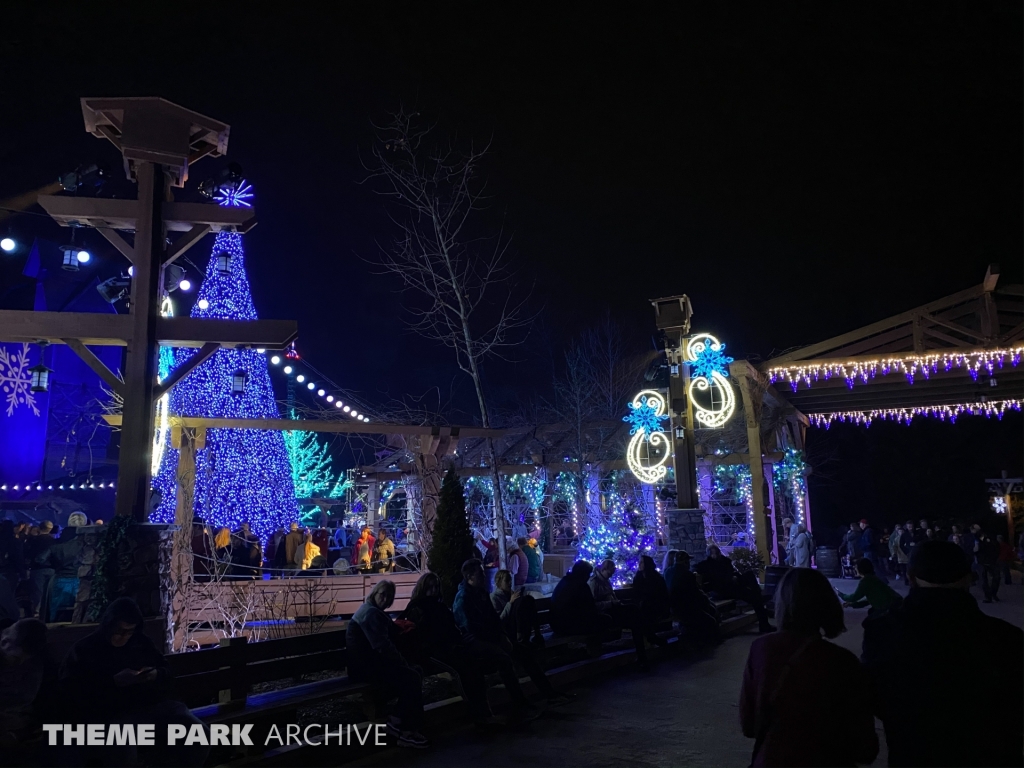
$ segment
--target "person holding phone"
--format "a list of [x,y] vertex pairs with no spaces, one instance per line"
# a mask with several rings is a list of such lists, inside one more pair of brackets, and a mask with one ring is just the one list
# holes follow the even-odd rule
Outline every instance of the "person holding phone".
[[[142,613],[134,600],[122,596],[108,605],[96,630],[73,645],[61,667],[59,678],[69,710],[67,722],[155,724],[157,733],[166,733],[166,725],[177,724],[188,727],[202,722],[181,702],[170,697],[170,681],[166,660],[142,631],[143,621]],[[187,766],[200,766],[205,762],[210,747],[199,745],[169,747],[158,738],[155,746],[140,749],[153,755],[142,758],[144,762],[159,762]],[[137,764],[139,757],[135,745],[103,747],[119,753],[101,761],[105,764]]]

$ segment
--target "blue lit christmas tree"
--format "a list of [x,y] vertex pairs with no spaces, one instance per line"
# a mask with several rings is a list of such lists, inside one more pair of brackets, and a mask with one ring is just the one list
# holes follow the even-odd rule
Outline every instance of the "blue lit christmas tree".
[[[205,448],[197,451],[194,511],[211,526],[235,529],[243,522],[249,522],[253,530],[264,542],[276,528],[297,520],[299,514],[289,457],[283,434],[269,430],[208,429]],[[200,365],[170,392],[168,412],[176,415],[233,418],[280,418],[265,355],[250,349],[221,349]],[[191,317],[242,320],[257,320],[245,268],[241,234],[218,232],[201,289],[191,312]],[[177,451],[167,447],[163,452],[161,465],[153,480],[162,495],[160,505],[150,517],[155,522],[173,522],[175,514]],[[249,206],[250,188],[243,181],[231,193],[217,196],[221,205]],[[174,353],[174,368],[197,352],[191,349],[176,349]],[[233,393],[233,381],[239,372],[246,373],[243,393]]]

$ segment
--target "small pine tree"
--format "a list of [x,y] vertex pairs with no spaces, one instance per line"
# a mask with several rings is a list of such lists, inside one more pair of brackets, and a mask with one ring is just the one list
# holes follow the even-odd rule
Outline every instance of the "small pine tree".
[[461,580],[461,568],[464,562],[478,555],[468,521],[462,484],[454,469],[449,469],[443,481],[428,553],[428,568],[439,577],[445,602],[451,606]]

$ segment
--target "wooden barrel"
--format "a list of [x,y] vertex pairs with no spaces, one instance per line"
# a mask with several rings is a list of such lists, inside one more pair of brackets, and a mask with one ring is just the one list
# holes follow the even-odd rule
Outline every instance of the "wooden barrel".
[[817,569],[824,575],[829,578],[842,578],[842,570],[838,550],[834,548],[824,547],[817,547],[815,551],[815,558]]
[[787,566],[771,565],[766,568],[765,572],[764,593],[765,597],[769,598],[773,597],[779,582],[784,574],[789,570]]

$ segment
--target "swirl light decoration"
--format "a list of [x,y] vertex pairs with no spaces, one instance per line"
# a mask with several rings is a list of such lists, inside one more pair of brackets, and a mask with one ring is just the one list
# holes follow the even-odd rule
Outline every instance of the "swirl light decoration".
[[[629,404],[630,414],[622,418],[631,424],[630,433],[632,437],[627,448],[627,464],[635,476],[643,483],[653,484],[663,479],[667,473],[666,463],[670,454],[670,442],[661,425],[667,419],[665,398],[656,390],[643,390],[637,394]],[[651,447],[661,450],[661,454],[652,459],[651,454]]]
[[[728,365],[734,359],[724,355],[725,345],[709,334],[702,333],[691,337],[687,342],[685,353],[685,360],[691,367],[691,380],[687,391],[694,408],[694,416],[696,421],[705,428],[717,428],[723,426],[734,413],[736,404],[734,391],[728,379]],[[712,407],[708,408],[701,404],[695,395],[696,391],[711,394]]]

